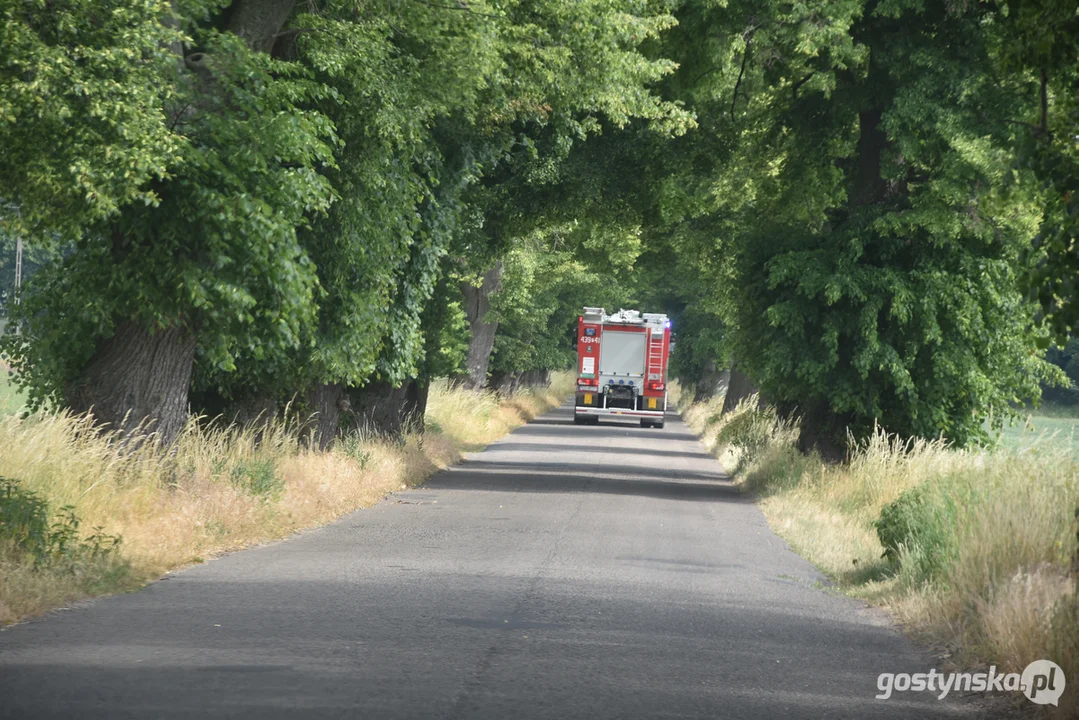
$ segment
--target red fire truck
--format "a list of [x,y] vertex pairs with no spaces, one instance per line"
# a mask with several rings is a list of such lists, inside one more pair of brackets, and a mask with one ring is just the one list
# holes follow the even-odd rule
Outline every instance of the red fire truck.
[[579,319],[578,336],[578,384],[575,406],[575,424],[596,424],[601,416],[639,420],[642,427],[663,427],[667,400],[666,381],[671,342],[670,324],[668,316],[621,309],[618,313],[608,315],[603,308],[586,307]]

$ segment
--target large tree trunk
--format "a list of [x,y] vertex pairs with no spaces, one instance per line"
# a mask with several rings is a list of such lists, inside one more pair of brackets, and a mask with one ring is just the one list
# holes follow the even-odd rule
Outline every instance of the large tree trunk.
[[719,369],[714,361],[708,361],[701,369],[693,386],[693,402],[702,402],[726,392],[730,381],[730,371]]
[[469,389],[478,390],[486,384],[488,367],[498,324],[486,322],[486,317],[490,307],[489,296],[500,288],[504,264],[500,261],[483,275],[481,284],[478,288],[470,283],[462,283],[461,290],[465,301],[464,310],[470,326],[470,342],[466,365],[468,374],[464,382]]
[[250,393],[232,407],[232,422],[240,426],[258,424],[264,426],[272,421],[277,415],[279,409],[277,400],[270,395],[263,393]]
[[264,425],[276,417],[279,410],[279,403],[272,393],[256,390],[244,393],[238,398],[228,397],[217,389],[206,389],[201,391],[188,391],[188,401],[190,411],[202,416],[242,427],[256,423]]
[[407,386],[394,388],[388,382],[378,380],[370,382],[362,388],[351,388],[347,394],[351,405],[351,423],[362,431],[389,437],[400,437],[405,432]]
[[504,371],[492,371],[486,382],[485,387],[488,389],[504,395],[513,393],[517,388],[520,382],[520,375],[516,373]]
[[[158,434],[164,444],[170,444],[184,426],[188,412],[188,399],[196,342],[195,336],[188,331],[178,327],[150,333],[132,320],[121,318],[113,336],[100,342],[94,354],[79,376],[69,382],[66,392],[68,407],[77,412],[92,411],[95,419],[127,434],[137,429],[147,428]],[[294,8],[296,0],[235,0],[228,8],[228,30],[243,38],[252,49],[258,52],[270,52],[278,38],[278,34]],[[193,53],[185,58],[181,57],[180,69],[203,75],[207,68],[201,53]],[[178,43],[171,49],[182,55],[184,47]],[[196,112],[196,108],[188,108],[185,112]]]
[[320,383],[311,387],[306,394],[306,399],[310,410],[314,413],[310,421],[311,445],[321,450],[328,450],[332,445],[338,434],[340,423],[341,413],[350,410],[350,403],[346,395],[345,387],[341,384]]
[[542,388],[550,386],[550,370],[529,370],[522,374],[519,385],[537,388]]
[[849,204],[853,207],[862,206],[878,202],[885,197],[887,190],[887,182],[882,176],[882,154],[888,143],[886,135],[880,126],[883,114],[882,108],[876,107],[859,114],[860,135],[857,148],[858,162]]
[[69,408],[76,412],[91,412],[96,420],[127,435],[135,431],[157,433],[163,444],[171,444],[185,425],[188,411],[188,392],[191,380],[195,348],[195,337],[181,328],[161,330],[151,334],[136,323],[131,322],[118,326],[114,335],[100,343],[93,357],[80,376],[67,387],[66,397]]
[[851,418],[847,415],[841,415],[833,411],[827,402],[820,402],[799,409],[795,413],[800,421],[800,430],[798,446],[801,451],[807,454],[815,450],[825,462],[837,463],[845,460],[847,455],[845,437],[846,430]]
[[[855,208],[880,203],[887,200],[889,189],[888,183],[882,176],[882,156],[890,141],[881,126],[883,111],[881,105],[859,112],[859,127],[860,133],[857,148],[857,164],[853,171],[849,206]],[[803,403],[797,407],[781,407],[782,413],[787,416],[796,416],[800,420],[799,447],[803,452],[817,451],[824,460],[831,462],[840,462],[846,457],[846,431],[851,418],[849,414],[837,414],[826,399],[813,402]]]
[[736,409],[739,403],[745,399],[755,394],[759,395],[759,390],[749,377],[732,364],[729,374],[729,381],[721,414],[726,414]]
[[430,386],[429,379],[415,379],[408,382],[405,387],[405,396],[402,410],[403,416],[403,426],[407,431],[421,433],[425,431],[425,415],[428,401]]

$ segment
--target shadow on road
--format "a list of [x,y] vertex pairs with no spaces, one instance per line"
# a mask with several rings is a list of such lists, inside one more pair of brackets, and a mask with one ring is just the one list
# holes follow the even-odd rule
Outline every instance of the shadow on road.
[[[694,434],[682,431],[683,425],[661,430],[607,421],[597,426],[579,426],[572,423],[572,407],[565,406],[514,431],[510,438],[492,445],[485,451],[428,480],[427,488],[536,493],[595,493],[644,496],[661,499],[739,502],[746,502],[709,454],[703,450]],[[689,460],[695,463],[679,462],[675,459]],[[520,459],[501,460],[502,456]]]
[[585,442],[597,442],[607,439],[638,435],[644,440],[662,442],[685,441],[697,441],[697,436],[688,432],[673,432],[669,430],[647,429],[641,428],[637,425],[625,424],[610,424],[606,423],[594,426],[583,425],[583,426],[574,425],[572,419],[565,421],[533,421],[513,432],[513,436],[544,437],[579,440]]
[[576,474],[617,479],[627,479],[650,478],[674,482],[683,481],[705,481],[730,485],[729,477],[718,471],[705,471],[647,465],[623,464],[605,464],[600,465],[582,462],[546,462],[541,460],[507,461],[479,457],[460,463],[454,470],[470,473],[498,474],[502,473],[547,476],[563,474]]
[[[398,719],[447,716],[444,708],[468,688],[468,716],[485,720],[604,717],[639,719],[663,717],[809,718],[832,717],[879,719],[952,717],[951,708],[930,697],[878,702],[867,674],[915,670],[907,657],[895,661],[896,635],[889,627],[853,622],[796,604],[747,604],[718,593],[686,601],[686,583],[671,574],[682,569],[647,557],[618,556],[612,567],[652,568],[665,582],[642,596],[640,586],[588,576],[542,583],[540,595],[557,613],[535,600],[522,604],[518,579],[501,567],[495,573],[455,572],[406,573],[381,563],[352,565],[362,582],[302,579],[283,573],[272,582],[246,582],[224,571],[244,561],[238,556],[146,593],[110,598],[72,616],[14,630],[5,649],[21,651],[17,661],[0,662],[0,694],[5,718],[191,717],[213,715],[258,719],[368,717]],[[694,570],[734,579],[741,565],[700,563]],[[108,654],[80,652],[80,648],[108,647]],[[580,712],[601,705],[604,713]],[[66,632],[44,633],[50,625]]]
[[[677,450],[658,450],[651,447],[618,447],[616,451],[609,447],[592,445],[581,442],[570,445],[563,443],[555,450],[568,454],[585,452],[586,453],[608,453],[663,457],[681,457],[708,460],[715,459],[712,455],[703,451]],[[492,448],[498,452],[531,451],[540,449],[537,445],[528,443],[501,442]]]
[[[0,718],[65,719],[232,717],[258,720],[305,718],[473,718],[480,720],[711,718],[838,718],[879,719],[974,717],[923,692],[876,701],[878,673],[924,672],[929,666],[886,621],[871,619],[859,602],[821,592],[811,585],[821,576],[770,533],[764,519],[707,458],[680,423],[660,432],[620,426],[573,426],[564,407],[555,417],[519,429],[512,439],[431,478],[423,490],[410,490],[316,531],[184,570],[138,593],[115,596],[0,633]],[[633,500],[633,496],[679,501],[724,502],[724,507]]]
[[587,466],[566,465],[559,468],[523,463],[465,462],[427,482],[428,489],[476,490],[492,492],[555,493],[595,493],[652,497],[657,499],[738,502],[748,502],[733,485],[718,476],[711,477],[695,473],[680,473],[675,470],[666,471],[656,468],[639,468],[627,466],[603,466],[603,473],[588,474]]

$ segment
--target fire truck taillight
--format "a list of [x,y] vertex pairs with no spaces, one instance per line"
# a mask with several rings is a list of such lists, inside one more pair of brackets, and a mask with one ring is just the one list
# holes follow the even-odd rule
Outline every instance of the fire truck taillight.
[[649,382],[649,388],[652,390],[656,390],[658,391],[665,390],[665,383],[661,382]]

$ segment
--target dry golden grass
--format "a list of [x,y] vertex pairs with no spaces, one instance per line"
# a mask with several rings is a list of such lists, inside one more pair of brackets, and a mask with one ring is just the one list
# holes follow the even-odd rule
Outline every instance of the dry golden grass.
[[426,418],[430,426],[467,450],[482,447],[539,414],[560,403],[575,391],[575,377],[569,373],[553,373],[550,387],[522,390],[506,397],[491,391],[467,393],[452,387],[444,381],[435,382],[430,389],[429,406]]
[[234,550],[286,536],[298,530],[325,524],[351,511],[374,504],[390,492],[414,485],[459,459],[461,451],[479,448],[559,403],[570,391],[572,379],[558,374],[550,388],[501,397],[491,393],[470,393],[441,383],[432,388],[428,411],[429,432],[397,441],[358,436],[344,438],[329,452],[312,451],[286,422],[276,421],[263,428],[236,428],[192,421],[168,453],[150,443],[132,452],[123,452],[110,436],[95,432],[84,417],[42,413],[24,419],[14,416],[0,417],[0,476],[15,479],[21,488],[37,493],[53,508],[72,505],[86,533],[99,525],[106,534],[122,536],[121,554],[77,573],[35,570],[11,545],[0,545],[0,624],[5,624],[87,596],[131,588],[170,570]]
[[[954,449],[941,442],[902,441],[879,434],[853,450],[848,465],[829,465],[794,450],[794,428],[777,422],[773,413],[754,411],[749,404],[720,418],[718,401],[688,407],[684,417],[745,488],[759,493],[763,510],[775,531],[850,593],[886,606],[909,631],[947,656],[951,663],[969,667],[992,664],[1018,672],[1034,659],[1045,658],[1059,663],[1069,679],[1079,679],[1079,602],[1076,595],[1077,517],[1079,510],[1079,460],[1059,443],[1034,444],[1019,450],[978,448]],[[919,539],[926,547],[904,548],[897,565],[882,558],[883,548],[873,524],[883,508],[911,488],[920,488],[930,509]],[[1075,682],[1065,692],[1055,716],[1072,717],[1079,709]],[[934,553],[940,571],[928,575],[917,571],[918,552]]]

